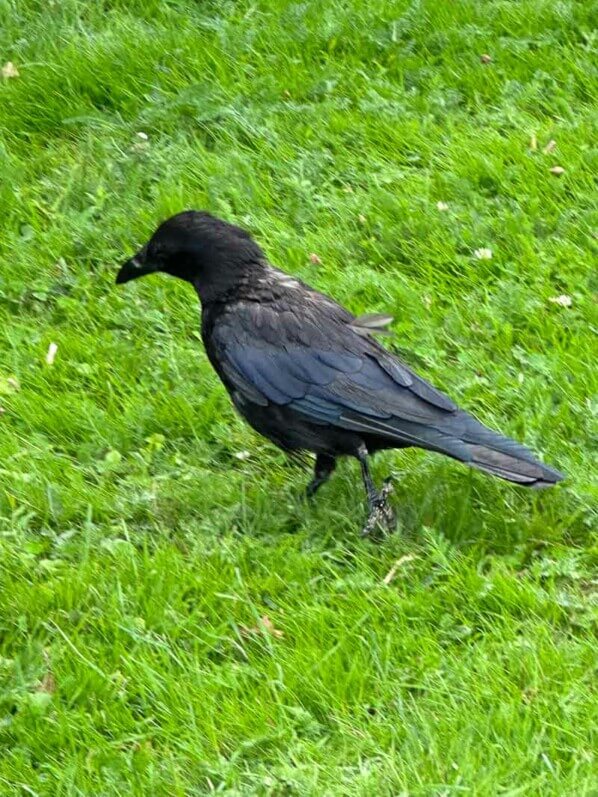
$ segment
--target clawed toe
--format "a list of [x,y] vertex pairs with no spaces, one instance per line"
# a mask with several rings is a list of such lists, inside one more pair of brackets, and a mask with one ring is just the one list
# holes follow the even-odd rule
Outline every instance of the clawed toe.
[[393,490],[390,479],[387,479],[378,495],[370,501],[370,512],[366,523],[362,531],[362,536],[370,536],[374,538],[388,534],[395,530],[397,522],[396,514],[390,505],[388,499]]

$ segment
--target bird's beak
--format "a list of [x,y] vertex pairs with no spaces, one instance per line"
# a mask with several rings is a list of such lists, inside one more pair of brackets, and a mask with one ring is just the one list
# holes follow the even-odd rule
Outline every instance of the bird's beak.
[[116,277],[116,284],[122,284],[142,276],[155,272],[159,269],[155,264],[148,261],[147,256],[147,247],[143,247],[140,251],[122,265]]

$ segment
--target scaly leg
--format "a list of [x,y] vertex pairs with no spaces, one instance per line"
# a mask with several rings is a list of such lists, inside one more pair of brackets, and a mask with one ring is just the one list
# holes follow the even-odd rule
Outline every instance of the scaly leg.
[[377,529],[381,528],[386,531],[392,531],[396,526],[396,516],[388,501],[388,497],[393,489],[390,480],[386,480],[380,492],[377,491],[371,476],[367,459],[368,455],[367,448],[363,445],[358,449],[357,456],[361,466],[362,476],[366,490],[369,514],[361,536],[367,536],[371,534]]

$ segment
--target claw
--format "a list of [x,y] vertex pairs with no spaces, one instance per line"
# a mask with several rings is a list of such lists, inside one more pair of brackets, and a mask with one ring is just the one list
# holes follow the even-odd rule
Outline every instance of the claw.
[[362,531],[362,536],[372,536],[372,538],[380,536],[377,532],[382,531],[382,535],[392,532],[396,528],[397,522],[397,517],[388,500],[389,495],[393,492],[393,486],[390,479],[386,479],[381,490],[378,494],[371,502],[369,515],[365,525]]

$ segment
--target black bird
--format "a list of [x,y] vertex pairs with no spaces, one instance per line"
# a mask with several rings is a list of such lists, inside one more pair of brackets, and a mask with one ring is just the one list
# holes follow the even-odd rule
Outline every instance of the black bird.
[[487,428],[420,377],[378,343],[372,335],[391,319],[380,316],[356,317],[328,297],[271,265],[249,233],[208,213],[190,210],[177,214],[160,225],[147,244],[120,268],[115,282],[124,283],[153,272],[165,272],[193,284],[202,305],[202,336],[208,357],[228,391],[237,410],[254,429],[288,452],[309,451],[316,455],[314,476],[306,491],[312,496],[333,472],[338,456],[349,455],[359,459],[370,513],[363,533],[371,531],[377,524],[391,524],[394,515],[388,505],[389,484],[378,492],[369,473],[368,456],[382,449],[414,446],[441,453],[517,484],[532,487],[547,487],[563,479],[563,475],[539,462],[527,448]]

